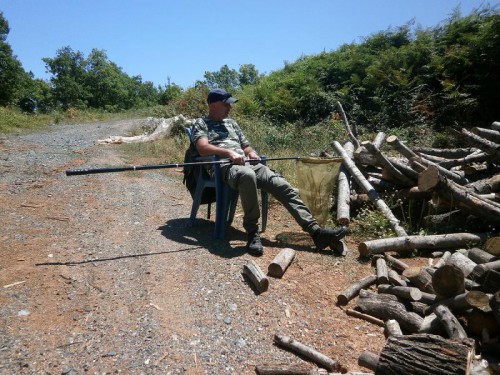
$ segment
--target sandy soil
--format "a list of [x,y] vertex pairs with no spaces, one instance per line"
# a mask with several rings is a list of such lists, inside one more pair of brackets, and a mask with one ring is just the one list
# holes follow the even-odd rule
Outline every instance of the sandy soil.
[[[149,160],[130,160],[119,146],[93,145],[96,140],[112,135],[124,135],[138,121],[124,121],[74,126],[52,126],[36,134],[2,137],[0,141],[0,320],[0,374],[94,374],[115,373],[140,374],[254,374],[256,364],[300,364],[314,369],[316,365],[274,345],[274,333],[281,332],[336,360],[349,371],[362,371],[356,361],[364,349],[379,353],[385,342],[382,328],[348,316],[336,305],[337,295],[349,285],[372,272],[370,264],[357,258],[357,238],[347,237],[349,252],[345,258],[335,256],[330,252],[314,253],[312,243],[279,204],[271,204],[268,230],[263,235],[266,255],[255,259],[244,252],[245,238],[238,214],[226,240],[212,240],[213,223],[201,212],[194,228],[185,227],[192,200],[182,184],[179,169],[66,177],[63,171],[76,168],[156,162]],[[242,276],[243,265],[251,258],[266,272],[269,264],[284,246],[297,250],[296,259],[281,279],[270,278],[270,290],[258,296]]]

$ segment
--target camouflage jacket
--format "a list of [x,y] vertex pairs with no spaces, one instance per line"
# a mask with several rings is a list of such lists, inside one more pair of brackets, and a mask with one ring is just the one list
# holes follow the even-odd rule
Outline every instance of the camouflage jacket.
[[207,138],[210,144],[235,151],[242,155],[245,155],[243,149],[250,145],[236,121],[232,119],[225,119],[220,122],[212,120],[208,118],[197,118],[191,129],[191,140],[194,145],[201,138]]

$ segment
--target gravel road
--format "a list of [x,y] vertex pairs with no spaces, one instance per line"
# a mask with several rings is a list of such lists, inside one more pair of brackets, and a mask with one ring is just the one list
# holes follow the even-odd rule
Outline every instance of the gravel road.
[[[0,374],[95,374],[114,373],[137,374],[254,374],[256,364],[299,364],[313,368],[317,366],[273,345],[273,335],[279,330],[338,360],[352,371],[358,369],[356,360],[362,350],[380,351],[385,339],[379,328],[347,317],[335,304],[336,294],[354,281],[370,273],[370,267],[354,261],[354,256],[339,258],[315,252],[288,215],[272,205],[270,230],[264,234],[265,256],[255,259],[244,252],[244,235],[238,223],[232,228],[226,241],[212,239],[213,222],[200,217],[194,229],[186,227],[191,201],[176,169],[66,177],[64,171],[68,169],[126,164],[134,162],[115,145],[95,145],[95,141],[113,135],[124,135],[129,129],[139,126],[140,119],[81,125],[54,125],[33,134],[0,137],[0,210],[2,230],[0,236]],[[283,246],[299,250],[297,258],[283,279],[271,279],[269,291],[258,296],[242,276],[243,264],[253,258],[264,271]]]

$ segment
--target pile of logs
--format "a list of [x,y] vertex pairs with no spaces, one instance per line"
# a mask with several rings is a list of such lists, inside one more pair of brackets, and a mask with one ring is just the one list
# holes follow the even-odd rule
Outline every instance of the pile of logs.
[[[337,221],[344,226],[350,222],[351,202],[370,201],[387,217],[398,237],[408,235],[382,198],[388,195],[407,201],[420,201],[422,208],[418,213],[428,213],[419,223],[421,228],[426,228],[436,233],[447,233],[454,230],[480,232],[496,232],[500,227],[500,123],[494,122],[491,129],[482,128],[462,129],[461,134],[476,147],[451,149],[419,148],[412,149],[394,135],[388,137],[380,131],[373,142],[368,141],[360,142],[355,137],[343,146],[334,141],[334,149],[343,159],[343,169],[339,175],[337,205]],[[356,190],[349,183],[350,176],[355,182]],[[380,150],[386,145],[391,155]],[[361,145],[354,150],[355,143]]]
[[500,373],[500,345],[500,250],[496,255],[479,248],[473,248],[469,250],[445,251],[433,265],[426,267],[410,267],[400,259],[386,253],[373,256],[372,261],[374,273],[357,282],[338,295],[337,304],[344,307],[357,297],[355,309],[346,309],[347,314],[364,319],[385,328],[387,339],[386,345],[380,354],[365,352],[359,357],[359,364],[377,373],[446,374],[470,374],[476,352],[488,360],[489,373]]

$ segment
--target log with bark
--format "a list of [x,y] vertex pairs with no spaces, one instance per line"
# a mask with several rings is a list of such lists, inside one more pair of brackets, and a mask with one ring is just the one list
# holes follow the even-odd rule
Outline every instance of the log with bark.
[[271,277],[281,278],[284,274],[286,270],[292,262],[295,257],[295,250],[288,248],[283,248],[268,266],[268,275],[273,276]]
[[449,308],[443,305],[438,305],[434,310],[434,312],[441,321],[448,335],[452,339],[462,339],[467,338],[467,334],[456,317],[453,314]]
[[472,270],[470,275],[472,280],[479,281],[484,280],[488,271],[493,270],[499,271],[500,269],[500,260],[495,260],[497,261],[493,261],[476,265]]
[[500,131],[494,130],[495,129],[490,129],[478,127],[474,127],[470,129],[472,133],[481,137],[489,140],[496,143],[500,143]]
[[412,335],[398,335],[389,337],[383,349],[378,358],[377,366],[375,370],[375,375],[379,374],[390,375],[402,374],[423,375],[450,375],[469,374],[469,370],[474,356],[474,341],[470,339],[456,340],[447,339],[437,335],[421,334],[416,334]]
[[469,141],[473,142],[484,152],[490,156],[490,161],[495,162],[500,162],[500,144],[491,141],[487,139],[477,135],[462,127],[461,132]]
[[377,280],[377,275],[370,275],[365,277],[357,282],[353,284],[346,289],[337,296],[337,304],[342,306],[347,305],[349,301],[358,295],[360,290],[368,287],[375,284]]
[[424,171],[419,176],[418,186],[421,191],[425,191],[432,190],[439,194],[442,198],[452,201],[455,206],[459,205],[460,208],[468,210],[472,214],[493,224],[500,224],[500,208],[490,201],[481,199],[477,196],[473,195],[468,191],[459,187],[458,185],[442,176],[436,167],[430,166]]
[[358,246],[358,250],[361,256],[365,257],[374,254],[381,254],[389,251],[398,252],[407,251],[413,249],[431,250],[440,249],[459,248],[469,246],[475,246],[484,242],[488,237],[488,233],[451,233],[447,234],[422,236],[418,235],[413,236],[397,237],[384,238],[361,242]]
[[451,297],[465,292],[465,279],[464,272],[459,268],[453,265],[449,264],[445,264],[434,272],[432,276],[432,285],[435,292],[438,296],[445,297]]
[[435,294],[432,284],[432,277],[430,273],[426,269],[422,267],[409,267],[403,271],[402,275],[410,281],[413,285],[421,290],[421,291],[433,294]]
[[[343,225],[348,225],[350,222],[350,206],[351,176],[347,168],[343,164],[340,168],[338,177],[337,194],[337,220],[338,224]],[[352,158],[354,148],[353,143],[349,142],[344,144],[344,148],[348,156]]]
[[268,279],[258,265],[253,260],[249,260],[244,266],[243,271],[243,275],[247,277],[251,282],[254,287],[259,294],[264,292],[268,290],[269,285],[269,281]]

